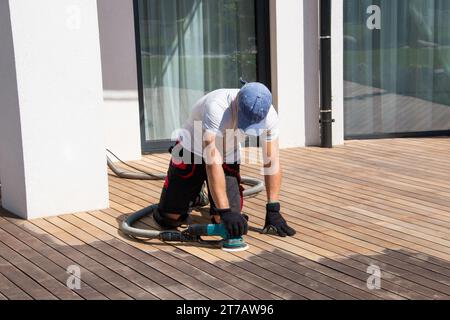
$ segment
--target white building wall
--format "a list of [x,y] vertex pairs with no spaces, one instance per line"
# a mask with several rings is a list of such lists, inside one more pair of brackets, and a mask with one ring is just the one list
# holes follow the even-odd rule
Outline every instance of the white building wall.
[[41,0],[37,1],[21,0],[1,0],[0,5],[0,42],[2,46],[0,52],[0,167],[0,179],[2,186],[2,207],[22,217],[30,219],[45,216],[99,209],[108,207],[108,183],[105,159],[105,142],[104,111],[102,99],[102,78],[96,1],[86,0]]
[[125,161],[141,159],[141,145],[139,115],[138,84],[136,48],[133,5],[133,0],[97,0],[98,8],[100,36],[102,63],[105,112],[106,134],[106,141],[107,147]]
[[[320,128],[319,124],[320,110],[320,66],[319,27],[319,2],[315,0],[270,0],[271,47],[272,73],[272,86],[274,97],[274,104],[279,113],[281,127],[280,144],[282,148],[313,146],[320,144]],[[336,121],[333,126],[333,143],[337,145],[342,144],[344,135],[343,92],[343,0],[332,0],[333,16],[332,20],[333,38],[333,70],[333,116]]]
[[302,1],[294,0],[270,0],[271,57],[272,79],[272,88],[274,100],[274,105],[279,113],[280,123],[280,147],[285,148],[298,147],[305,146],[305,100],[304,71],[303,28],[302,23],[304,14]]

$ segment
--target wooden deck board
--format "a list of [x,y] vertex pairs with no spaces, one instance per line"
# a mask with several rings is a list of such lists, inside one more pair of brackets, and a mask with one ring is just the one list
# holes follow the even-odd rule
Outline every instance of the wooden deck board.
[[[147,200],[151,197],[151,193],[147,191],[150,190],[145,188],[142,190],[137,184],[137,190],[135,191],[141,190],[139,191],[143,192],[148,195]],[[308,270],[302,270],[301,275],[303,275],[306,273],[310,273],[315,271],[311,269]],[[253,243],[254,242],[250,239],[248,239],[249,242],[252,246],[250,250],[251,252],[254,247],[257,248]],[[124,187],[123,186],[124,190],[128,190],[131,192],[135,192],[134,189],[129,189],[128,187]],[[271,253],[267,251],[263,252],[270,255]],[[274,258],[277,259],[279,259],[279,257]],[[295,264],[294,268],[296,266]],[[362,292],[359,293],[362,294]],[[114,186],[114,183],[113,184]]]
[[[418,286],[414,283],[411,283],[407,281],[403,283],[405,284],[403,285],[407,286],[408,289],[415,288],[420,291],[423,292],[428,293],[430,296],[436,298],[441,296],[438,295],[434,295],[432,291],[426,290],[428,289],[421,287],[423,286]],[[330,254],[330,252],[325,252],[325,256],[327,254]],[[424,280],[420,278],[420,275],[418,279],[422,280]],[[445,298],[445,295],[441,297],[444,298]],[[265,203],[261,203],[262,206]],[[445,290],[446,288],[442,289]],[[426,280],[425,281],[426,283]]]
[[[118,230],[119,223],[129,214],[158,201],[162,181],[129,181],[110,176],[110,209],[31,221],[18,220],[0,208],[0,299],[234,299],[238,300],[277,299],[450,299],[450,138],[445,138],[350,141],[344,146],[329,150],[314,148],[281,150],[284,178],[281,198],[285,217],[298,232],[295,237],[283,239],[251,232],[246,238],[251,249],[241,253],[226,253],[220,250],[192,245],[165,244],[155,241],[146,243],[134,241],[123,236]],[[264,194],[246,200],[244,212],[249,215],[252,228],[264,225]],[[138,168],[152,172],[165,172],[169,159],[168,154],[156,154],[132,163]],[[67,268],[70,264],[81,267],[82,289],[73,291],[66,287]],[[382,269],[382,289],[369,291],[366,282],[369,277],[367,267],[374,264]],[[244,175],[259,177],[259,166],[245,165],[242,169]],[[206,222],[205,218],[195,211],[194,220]],[[141,227],[149,227],[144,219]]]
[[[156,244],[152,246],[146,243],[132,243],[137,247],[151,254],[156,254],[160,257],[163,252],[169,254],[176,258],[177,265],[183,267],[182,260],[194,267],[190,269],[190,273],[195,275],[195,268],[197,268],[206,272],[217,280],[222,282],[219,287],[227,286],[227,284],[231,285],[236,289],[242,292],[241,294],[246,295],[245,299],[252,299],[256,298],[263,299],[276,299],[276,296],[267,291],[254,286],[238,278],[234,275],[220,269],[209,263],[207,259],[203,260],[194,255],[189,254],[189,248],[185,248],[185,250],[180,250],[175,247],[161,244]],[[108,216],[103,215],[98,217],[102,222],[111,224],[106,229],[114,231],[109,231],[110,234],[117,235],[117,221],[109,219],[107,218],[116,218],[123,215],[119,212],[114,210],[109,209],[101,212],[106,212]],[[165,255],[163,260],[169,263],[171,259],[167,259]],[[137,226],[146,227],[146,225],[140,224]]]
[[[319,247],[316,248],[304,242],[298,242],[297,246],[293,246],[295,251],[292,251],[296,254],[301,254],[309,258],[314,259],[321,259],[321,258],[334,255],[334,253],[330,251],[325,250]],[[278,239],[271,240],[273,245],[275,241],[279,245],[277,246],[285,249],[287,245],[282,241]],[[367,276],[363,270],[359,275],[364,278],[367,278]],[[345,267],[349,266],[344,266],[344,270],[353,270]],[[419,295],[418,298],[425,298]],[[292,242],[292,239],[288,239],[288,241]],[[261,224],[263,222],[261,219]],[[254,217],[252,214],[252,218]],[[351,268],[351,263],[350,266]]]
[[[5,250],[4,244],[9,247],[7,250],[15,251],[19,252],[22,257],[26,259],[31,263],[39,267],[48,274],[52,276],[63,285],[64,290],[68,290],[61,298],[69,299],[70,298],[74,299],[77,298],[92,299],[99,300],[105,297],[92,289],[89,285],[83,284],[80,289],[75,292],[68,289],[66,285],[67,277],[67,270],[56,263],[55,262],[57,261],[49,259],[51,258],[36,251],[21,241],[17,239],[21,237],[21,233],[16,234],[12,233],[8,234],[2,229],[0,229],[0,238],[2,238],[3,244],[0,244],[0,250]],[[40,281],[44,280],[38,275]],[[7,229],[3,226],[2,226],[5,230]]]
[[31,296],[21,289],[2,274],[0,274],[0,282],[2,285],[2,296],[6,298],[4,299],[19,300],[31,300],[32,298]]

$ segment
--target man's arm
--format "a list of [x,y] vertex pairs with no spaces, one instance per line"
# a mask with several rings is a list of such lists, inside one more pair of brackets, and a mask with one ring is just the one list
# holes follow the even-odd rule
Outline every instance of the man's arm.
[[278,139],[272,141],[268,141],[263,143],[263,149],[264,171],[265,181],[267,196],[267,202],[279,202],[279,196],[280,192],[282,177],[282,171],[279,159],[279,146]]
[[222,156],[215,143],[216,139],[216,135],[211,133],[205,133],[204,150],[204,159],[206,163],[206,168],[209,188],[212,194],[212,197],[218,209],[227,209],[230,207],[226,192],[226,183],[224,171],[222,166],[223,162]]
[[223,158],[215,143],[216,139],[216,135],[207,132],[205,135],[204,144],[205,149],[204,154],[204,158],[206,165],[207,177],[210,191],[217,208],[217,212],[220,216],[220,222],[216,218],[216,223],[223,223],[229,235],[233,238],[237,238],[247,233],[248,229],[248,225],[246,219],[242,216],[241,212],[234,212],[230,207],[226,189],[226,183],[225,174],[223,168]]
[[281,206],[279,200],[280,191],[281,187],[282,173],[279,157],[279,144],[277,139],[269,141],[263,142],[264,173],[268,202],[266,206],[266,219],[264,229],[265,232],[269,232],[271,228],[275,230],[280,237],[293,236],[296,234],[295,230],[288,226],[286,221],[281,214]]

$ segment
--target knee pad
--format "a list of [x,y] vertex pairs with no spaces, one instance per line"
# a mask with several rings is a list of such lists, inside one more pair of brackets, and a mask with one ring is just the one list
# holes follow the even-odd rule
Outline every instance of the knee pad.
[[180,215],[178,219],[174,220],[169,218],[162,212],[158,209],[154,211],[153,216],[154,220],[162,227],[166,229],[175,229],[184,225],[188,224],[189,216],[189,214],[184,214]]

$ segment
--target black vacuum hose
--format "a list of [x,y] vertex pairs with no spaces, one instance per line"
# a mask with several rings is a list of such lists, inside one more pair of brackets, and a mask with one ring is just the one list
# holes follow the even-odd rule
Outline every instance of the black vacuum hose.
[[[161,234],[160,231],[136,228],[132,226],[135,223],[141,219],[152,214],[158,207],[158,205],[152,205],[152,206],[142,209],[131,215],[121,223],[120,230],[125,234],[132,237],[144,239],[159,239]],[[123,179],[140,180],[165,180],[166,176],[165,174],[160,174],[133,172],[129,172],[119,169],[107,156],[107,165],[116,176]],[[250,197],[256,195],[264,190],[264,182],[258,179],[247,177],[242,177],[242,184],[249,186],[243,193],[244,197]]]

